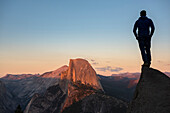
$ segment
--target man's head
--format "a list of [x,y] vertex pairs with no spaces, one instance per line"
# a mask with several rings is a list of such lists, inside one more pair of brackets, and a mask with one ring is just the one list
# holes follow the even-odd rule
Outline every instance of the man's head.
[[143,10],[140,12],[140,16],[146,16],[146,12],[147,11]]

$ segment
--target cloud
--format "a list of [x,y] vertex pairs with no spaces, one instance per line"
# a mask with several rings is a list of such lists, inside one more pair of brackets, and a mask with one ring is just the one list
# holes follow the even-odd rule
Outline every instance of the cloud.
[[115,69],[111,69],[111,72],[118,72],[124,69],[120,67],[116,67]]
[[108,71],[113,72],[118,72],[124,69],[120,67],[118,67],[112,68],[111,66],[107,66],[105,67],[95,68],[99,71],[103,71],[104,72]]
[[100,64],[93,59],[90,59],[90,60],[92,63],[91,64],[95,65]]
[[96,60],[91,59],[90,61],[94,62]]

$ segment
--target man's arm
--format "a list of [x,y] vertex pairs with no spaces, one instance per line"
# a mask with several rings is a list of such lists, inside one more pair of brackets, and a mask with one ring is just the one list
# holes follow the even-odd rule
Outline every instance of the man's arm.
[[153,24],[152,20],[150,20],[150,24],[151,30],[150,37],[152,37],[155,30],[154,24]]
[[133,32],[137,40],[138,37],[137,32],[136,34],[137,26],[137,20],[134,25]]

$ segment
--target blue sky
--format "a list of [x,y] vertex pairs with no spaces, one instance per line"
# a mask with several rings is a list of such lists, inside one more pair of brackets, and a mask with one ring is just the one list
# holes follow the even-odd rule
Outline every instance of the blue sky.
[[[19,0],[1,0],[0,3],[0,74],[1,76],[7,73],[41,73],[46,71],[55,69],[65,64],[68,64],[70,58],[75,58],[79,57],[84,58],[90,61],[94,60],[98,63],[92,66],[96,68],[106,67],[110,66],[114,69],[118,68],[122,68],[121,72],[135,72],[140,71],[140,66],[142,62],[137,43],[132,32],[134,22],[138,19],[140,11],[144,9],[147,11],[147,16],[152,19],[155,25],[156,29],[152,42],[153,67],[158,68],[162,71],[170,71],[170,43],[169,45],[170,39],[170,20],[169,9],[170,1],[166,0],[145,0],[141,1],[137,0],[106,0],[108,1],[100,0],[49,0],[51,1],[43,0],[31,0],[27,1]],[[110,74],[109,72],[105,74]]]

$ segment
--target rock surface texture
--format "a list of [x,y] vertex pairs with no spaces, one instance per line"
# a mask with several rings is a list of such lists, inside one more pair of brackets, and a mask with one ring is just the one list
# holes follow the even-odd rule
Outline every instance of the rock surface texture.
[[[55,84],[60,81],[56,78],[55,79],[53,78],[45,78],[34,76],[32,77],[30,77],[18,80],[19,79],[15,80],[10,80],[2,79],[2,80],[4,83],[8,92],[9,92],[11,96],[12,94],[12,100],[16,102],[16,104],[12,104],[12,105],[9,109],[13,110],[14,111],[18,105],[19,104],[21,105],[22,109],[24,109],[32,97],[35,93],[43,94],[46,90],[49,87]],[[6,99],[6,102],[11,103],[11,101],[7,101]],[[8,113],[10,113],[9,111]]]
[[[58,85],[51,86],[51,87],[47,89],[46,93],[43,95],[36,94],[31,100],[27,106],[25,111],[23,112],[28,113],[79,113],[125,113],[127,108],[127,103],[120,100],[103,94],[103,89],[97,76],[95,71],[92,67],[86,60],[82,59],[71,59],[70,61],[68,70],[61,72],[61,80],[60,80]],[[73,110],[75,109],[79,111],[78,112]]]
[[60,78],[62,72],[68,70],[68,66],[66,65],[63,66],[53,71],[49,72],[47,72],[41,75],[41,77],[46,78]]
[[87,96],[96,92],[97,91],[103,91],[103,89],[97,76],[95,71],[90,64],[86,60],[82,59],[71,59],[70,61],[68,70],[67,75],[62,75],[61,78],[63,79],[64,77],[62,77],[63,76],[69,81],[68,84],[68,90],[67,97],[62,110],[63,110],[71,105],[76,102],[77,102]]
[[127,113],[170,113],[170,78],[161,72],[157,70],[151,68],[143,67],[142,70],[141,77],[138,84],[137,85],[133,100],[131,102],[128,109]]
[[93,86],[93,88],[98,89],[104,90],[103,89],[100,83],[95,71],[92,67],[88,62],[89,61],[87,61],[83,59],[70,59],[69,67],[68,70],[67,79],[74,82],[81,82],[83,84],[87,84]]
[[16,102],[13,100],[13,95],[10,94],[6,88],[5,84],[1,81],[0,82],[0,113],[8,113],[13,112],[13,109],[15,109]]
[[64,93],[60,87],[58,86],[60,85],[55,85],[50,87],[49,87],[46,92],[43,96],[36,94],[35,94],[27,106],[25,111],[23,112],[26,113],[60,113],[61,107],[62,107],[62,103],[64,102],[66,94],[64,94]]
[[[64,66],[52,72],[48,72],[47,72],[41,75],[37,74],[35,75],[29,74],[25,74],[17,75],[7,74],[5,77],[1,78],[0,79],[3,82],[5,87],[2,88],[0,88],[0,92],[0,93],[4,95],[0,97],[1,98],[3,99],[0,103],[3,103],[3,107],[0,107],[0,111],[3,110],[4,112],[5,113],[13,113],[17,106],[20,104],[22,109],[25,109],[28,103],[31,99],[33,96],[33,95],[37,93],[41,95],[44,94],[48,87],[58,84],[60,80],[60,74],[62,70],[68,69],[68,66]],[[52,73],[51,74],[52,77],[48,76],[46,76],[50,74],[46,74],[48,73]],[[2,93],[1,89],[3,91]],[[5,88],[5,90],[3,89]],[[4,94],[4,90],[5,92]]]
[[95,93],[93,94],[92,94],[88,96],[87,96],[81,100],[76,103],[74,103],[70,106],[65,109],[64,110],[62,113],[125,113],[127,108],[127,103],[124,102],[120,100],[103,94]]

